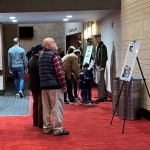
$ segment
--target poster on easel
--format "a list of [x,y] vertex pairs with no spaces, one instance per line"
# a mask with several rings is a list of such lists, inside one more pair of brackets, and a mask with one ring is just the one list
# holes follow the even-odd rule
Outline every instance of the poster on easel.
[[132,75],[135,64],[136,59],[140,45],[141,42],[139,41],[134,41],[136,42],[131,42],[129,43],[125,59],[121,73],[120,78],[120,80],[129,81],[131,80]]
[[87,47],[84,59],[83,64],[86,63],[88,63],[89,64],[92,52],[93,48],[93,46],[87,46]]

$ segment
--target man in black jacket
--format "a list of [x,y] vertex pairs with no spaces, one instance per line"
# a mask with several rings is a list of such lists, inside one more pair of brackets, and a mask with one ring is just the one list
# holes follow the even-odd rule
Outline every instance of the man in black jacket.
[[103,42],[101,40],[101,34],[97,34],[99,35],[94,35],[95,41],[96,45],[97,43],[96,53],[96,57],[95,62],[97,71],[98,85],[98,96],[99,98],[95,101],[98,102],[107,101],[107,93],[106,88],[104,75],[105,71],[106,63],[108,58],[107,55],[107,49]]
[[29,88],[32,92],[33,100],[33,126],[39,126],[39,128],[43,128],[43,114],[42,110],[43,110],[42,106],[41,93],[40,81],[39,72],[39,66],[38,62],[39,56],[43,51],[43,47],[42,44],[40,44],[36,46],[35,47],[32,53],[32,56],[28,64],[29,72]]

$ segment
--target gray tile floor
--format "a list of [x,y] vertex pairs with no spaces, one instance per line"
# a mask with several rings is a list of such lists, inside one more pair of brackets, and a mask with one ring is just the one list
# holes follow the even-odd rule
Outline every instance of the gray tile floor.
[[9,82],[6,84],[6,88],[5,93],[4,95],[0,95],[0,116],[15,116],[26,115],[30,115],[30,90],[28,88],[28,82],[25,82],[24,87],[24,97],[22,98],[19,97],[21,96],[16,96],[15,93],[14,84],[13,82]]

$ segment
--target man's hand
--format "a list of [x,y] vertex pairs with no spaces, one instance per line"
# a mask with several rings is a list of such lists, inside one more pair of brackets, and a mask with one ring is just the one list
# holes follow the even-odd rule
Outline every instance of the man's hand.
[[104,71],[105,68],[102,68],[99,70]]
[[67,92],[67,88],[63,88],[62,90],[62,94],[63,93]]
[[13,72],[10,72],[10,74],[13,74]]

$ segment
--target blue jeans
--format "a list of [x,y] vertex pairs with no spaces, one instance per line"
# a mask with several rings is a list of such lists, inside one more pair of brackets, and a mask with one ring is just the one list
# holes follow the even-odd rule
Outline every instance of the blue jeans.
[[88,89],[81,89],[81,93],[82,101],[87,101],[87,95]]
[[[19,92],[19,91],[23,91],[24,85],[24,68],[22,67],[12,67],[12,70],[14,78],[14,82],[16,94],[20,93]],[[19,84],[19,80],[20,82],[20,87]]]

